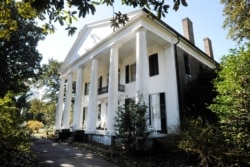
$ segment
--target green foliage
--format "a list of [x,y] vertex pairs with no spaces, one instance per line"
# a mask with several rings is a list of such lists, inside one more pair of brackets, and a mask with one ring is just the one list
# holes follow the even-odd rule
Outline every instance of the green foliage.
[[38,130],[44,127],[43,123],[39,121],[35,120],[31,120],[27,122],[27,128],[33,131],[37,131],[38,133]]
[[[56,103],[54,102],[45,102],[41,100],[38,99],[34,99],[29,102],[30,103],[30,107],[28,111],[25,116],[27,121],[33,120],[35,121],[42,122],[48,130],[50,128],[54,125],[55,117]],[[32,121],[31,123],[33,123]]]
[[0,159],[1,165],[6,166],[21,166],[27,164],[28,159],[21,158],[23,157],[23,156],[28,154],[30,147],[30,134],[25,127],[22,126],[23,121],[20,116],[19,111],[15,106],[14,96],[12,93],[8,92],[5,97],[0,99]]
[[203,121],[200,117],[197,119],[191,120],[187,120],[185,125],[187,128],[183,130],[182,134],[182,138],[180,144],[179,143],[179,148],[184,150],[188,153],[192,155],[194,155],[198,157],[198,162],[199,166],[223,166],[223,160],[225,148],[227,147],[224,142],[224,137],[220,130],[216,127],[215,126]]
[[149,118],[148,119],[147,111],[147,107],[142,99],[141,95],[138,102],[131,102],[128,104],[123,106],[119,106],[117,113],[117,115],[115,118],[115,125],[116,134],[122,141],[127,151],[135,151],[138,145],[138,140],[144,141],[147,138],[149,134],[147,130],[147,122]]
[[220,117],[220,125],[224,135],[226,139],[225,141],[230,147],[227,152],[228,159],[231,159],[232,163],[241,166],[246,166],[250,165],[250,44],[247,49],[242,48],[231,50],[231,54],[223,57],[221,64],[221,69],[218,73],[218,77],[214,81],[215,87],[219,95],[214,99],[214,103],[209,107]]
[[48,64],[43,64],[41,69],[38,75],[39,75],[38,79],[34,81],[33,82],[37,88],[44,88],[45,94],[44,93],[43,99],[54,102],[57,102],[57,98],[59,93],[60,83],[60,75],[58,74],[58,70],[61,68],[62,64],[63,63],[56,61],[58,60],[50,59],[48,60]]
[[[89,14],[95,15],[96,9],[96,5],[102,5],[113,6],[115,2],[114,0],[99,0],[95,1],[81,0],[34,0],[22,0],[18,1],[10,0],[3,0],[0,4],[0,38],[9,38],[12,32],[16,31],[19,27],[16,23],[16,19],[11,17],[9,10],[13,7],[17,10],[19,15],[26,19],[38,18],[44,22],[43,28],[44,32],[48,32],[52,33],[56,30],[54,24],[58,23],[62,26],[66,26],[66,31],[67,29],[69,35],[73,35],[76,31],[76,27],[72,26],[72,21],[76,21],[77,17],[80,18],[85,18]],[[151,10],[151,9],[157,12],[158,18],[164,17],[168,10],[170,6],[163,1],[155,0],[140,0],[136,1],[132,0],[123,0],[119,2],[123,5],[134,7],[145,7]],[[116,26],[115,29],[119,27],[120,24],[124,24],[127,20],[126,15],[120,15],[120,12],[114,12],[114,19],[112,19],[112,26]],[[186,0],[174,0],[173,5],[173,10],[178,10],[180,5],[187,6]],[[120,17],[121,19],[116,20]]]
[[[27,80],[29,78],[36,77],[38,71],[40,67],[41,56],[38,52],[36,48],[39,40],[44,39],[44,34],[42,34],[42,29],[35,26],[35,21],[30,19],[30,20],[25,19],[20,16],[16,10],[14,6],[8,8],[9,13],[10,15],[10,19],[14,19],[15,23],[18,27],[18,29],[12,32],[8,37],[4,38],[0,38],[0,88],[1,86],[0,93],[0,97],[4,97],[5,93],[9,90],[13,91],[16,94],[20,92],[26,91],[28,89]],[[0,30],[4,29],[2,28],[0,23]]]
[[250,2],[247,0],[237,0],[231,1],[225,0],[221,0],[221,3],[225,5],[224,8],[223,13],[225,17],[224,24],[224,28],[229,28],[229,31],[228,36],[233,39],[236,40],[241,41],[244,39],[250,40],[250,15]]
[[183,134],[183,138],[179,146],[189,153],[198,154],[201,160],[201,165],[206,166],[250,166],[250,90],[250,46],[246,49],[242,48],[231,50],[231,54],[223,57],[219,71],[217,76],[213,83],[217,94],[209,108],[218,116],[218,123],[208,122],[202,118],[202,119],[188,121],[186,127],[188,127]]

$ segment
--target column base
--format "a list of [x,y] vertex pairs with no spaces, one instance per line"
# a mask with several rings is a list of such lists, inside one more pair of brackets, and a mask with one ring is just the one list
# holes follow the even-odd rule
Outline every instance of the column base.
[[96,134],[96,130],[87,130],[86,128],[85,133],[86,134]]
[[71,138],[71,133],[69,129],[62,129],[59,133],[58,139],[61,141],[63,141],[67,140]]
[[116,133],[114,131],[108,130],[104,133],[108,136],[116,136]]
[[88,135],[87,133],[86,135],[84,130],[77,130],[72,133],[72,137],[73,139],[72,140],[76,142],[81,142],[85,143],[88,142]]

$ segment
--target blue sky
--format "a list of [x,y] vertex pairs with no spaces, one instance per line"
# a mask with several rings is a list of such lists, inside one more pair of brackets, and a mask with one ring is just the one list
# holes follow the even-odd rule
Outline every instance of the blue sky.
[[[219,1],[199,0],[187,0],[188,4],[188,7],[182,7],[176,12],[171,8],[165,18],[161,19],[181,34],[183,34],[182,23],[183,18],[187,17],[193,22],[193,26],[195,39],[195,44],[202,50],[204,50],[203,42],[203,38],[208,37],[211,39],[213,47],[214,56],[215,60],[219,62],[221,57],[228,54],[230,48],[234,48],[237,46],[235,42],[227,38],[227,30],[223,29],[222,27],[224,19],[223,15],[223,5],[220,4]],[[95,15],[89,15],[83,19],[79,19],[74,25],[79,28],[73,37],[68,36],[67,31],[64,30],[65,27],[57,26],[57,30],[54,34],[48,35],[44,41],[40,41],[38,47],[39,51],[43,56],[42,64],[47,63],[49,58],[53,58],[59,61],[63,61],[74,42],[78,34],[78,31],[86,24],[96,21],[113,17],[113,9],[104,5],[101,6],[97,6]],[[115,11],[120,11],[123,13],[132,12],[130,11],[137,10],[132,7],[128,7],[117,4],[115,7]],[[172,4],[173,0],[167,0],[166,3]]]

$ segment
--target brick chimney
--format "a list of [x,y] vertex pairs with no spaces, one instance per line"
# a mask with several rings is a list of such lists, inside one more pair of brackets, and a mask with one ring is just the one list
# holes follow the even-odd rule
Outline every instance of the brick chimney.
[[192,44],[195,44],[193,29],[193,26],[192,21],[188,18],[184,18],[182,21],[183,25],[184,37],[188,39]]
[[209,38],[205,38],[203,39],[204,43],[204,47],[205,53],[213,59],[214,58],[213,54],[212,43],[210,39]]

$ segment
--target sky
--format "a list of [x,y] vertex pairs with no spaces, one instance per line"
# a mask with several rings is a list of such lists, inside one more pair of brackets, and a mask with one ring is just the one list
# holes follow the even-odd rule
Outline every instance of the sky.
[[[195,41],[196,46],[204,51],[203,39],[207,37],[211,39],[213,48],[214,58],[217,62],[220,62],[221,56],[229,54],[229,49],[237,47],[237,43],[227,38],[227,33],[228,31],[222,28],[223,23],[224,19],[223,14],[223,5],[220,4],[219,1],[199,0],[187,0],[188,7],[181,6],[177,12],[172,10],[173,0],[165,0],[165,2],[171,5],[168,14],[164,17],[160,19],[162,20],[181,34],[183,34],[182,19],[187,17],[193,22],[193,26]],[[80,19],[74,24],[78,29],[76,33],[72,36],[68,36],[67,31],[62,27],[59,24],[55,33],[48,35],[44,41],[40,41],[37,48],[43,56],[42,64],[48,63],[48,59],[51,58],[61,61],[65,59],[77,36],[79,31],[87,24],[103,19],[112,18],[113,14],[113,8],[109,7],[105,5],[101,5],[96,7],[96,11],[95,15],[90,14],[86,18]],[[129,7],[116,4],[114,8],[115,11],[121,11],[122,13],[126,13],[139,9],[137,8]]]

